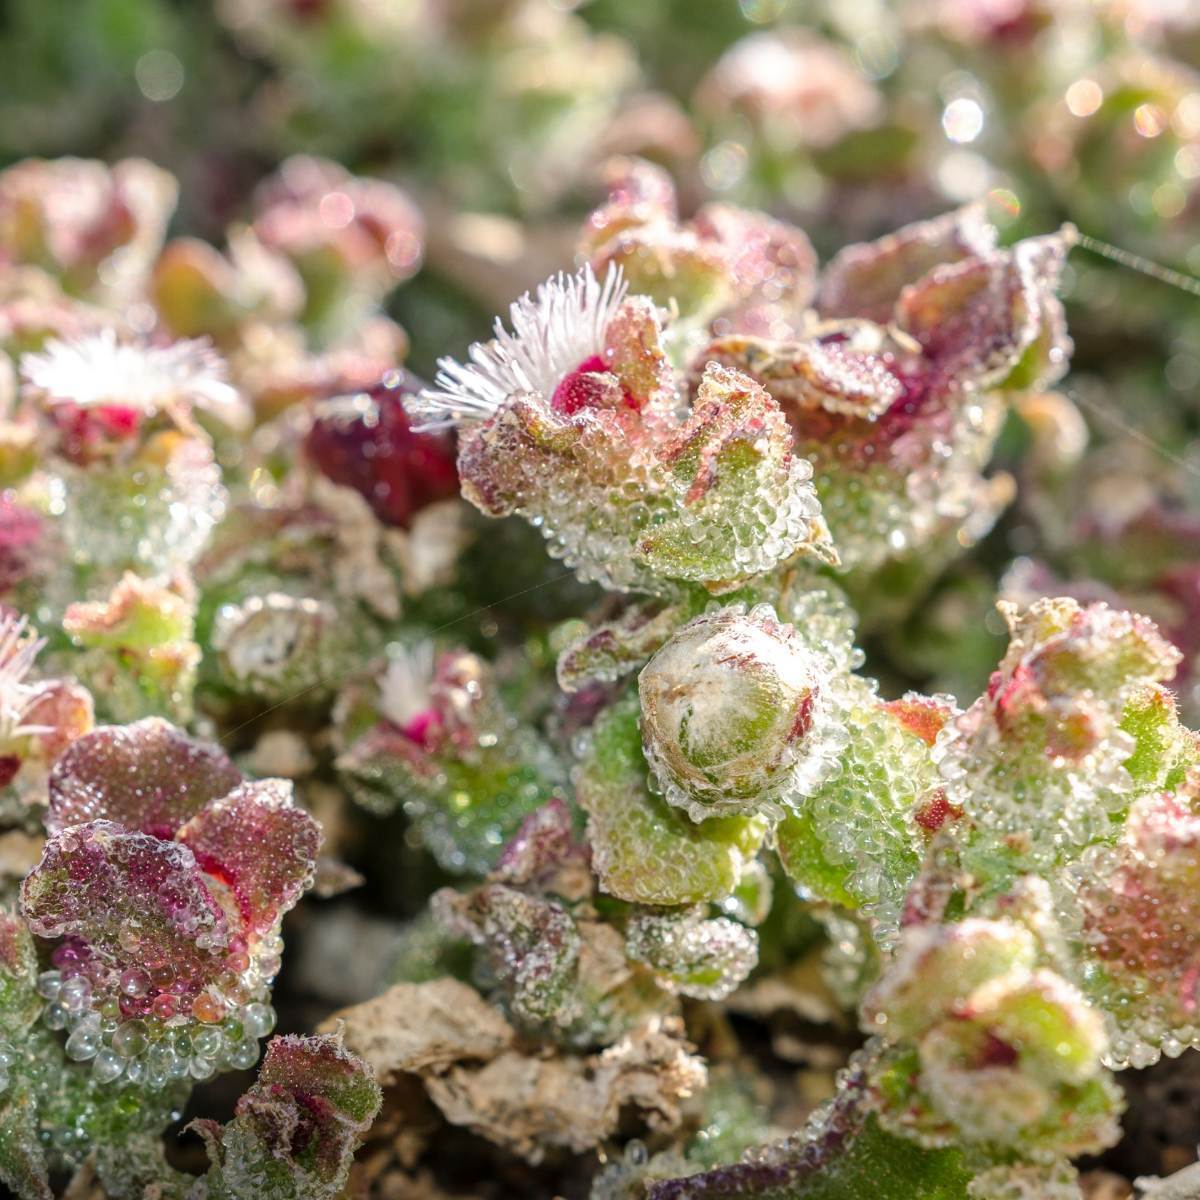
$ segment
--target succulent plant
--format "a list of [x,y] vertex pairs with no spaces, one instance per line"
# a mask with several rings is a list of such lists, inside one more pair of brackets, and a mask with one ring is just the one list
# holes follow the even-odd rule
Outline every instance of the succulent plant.
[[[1081,1200],[1090,1164],[1167,1173],[1183,1163],[1141,1137],[1199,1039],[1200,573],[1192,393],[1200,376],[1193,228],[1200,176],[1200,25],[1182,5],[1021,0],[882,4],[338,0],[105,0],[75,9],[13,0],[0,53],[11,96],[0,122],[0,455],[0,1183],[22,1199],[207,1200],[586,1195],[598,1200]],[[1191,1195],[1188,1170],[1134,1185],[1148,1196]],[[236,1104],[224,1085],[258,1065]]]

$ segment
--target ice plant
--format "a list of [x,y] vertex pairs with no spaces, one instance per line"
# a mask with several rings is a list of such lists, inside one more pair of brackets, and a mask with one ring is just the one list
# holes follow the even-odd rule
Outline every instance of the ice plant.
[[296,269],[304,285],[306,301],[302,317],[305,323],[325,333],[341,330],[354,321],[364,306],[371,306],[420,265],[424,230],[419,211],[403,191],[381,180],[356,177],[331,161],[300,156],[287,160],[276,175],[261,186],[253,232],[261,246],[284,256]]
[[124,159],[111,167],[94,160],[66,158],[52,161],[28,159],[0,173],[0,259],[10,268],[22,265],[38,267],[54,277],[69,293],[126,299],[135,292],[160,245],[177,193],[177,183],[169,173],[143,159]]
[[602,282],[587,268],[573,277],[558,276],[512,306],[510,331],[498,322],[494,342],[473,346],[468,365],[444,360],[436,388],[422,393],[406,405],[424,427],[459,426],[459,469],[465,496],[490,517],[517,512],[538,523],[552,550],[582,575],[621,590],[661,591],[667,586],[694,582],[720,592],[801,552],[832,558],[806,462],[792,456],[783,416],[767,392],[740,373],[712,365],[698,382],[686,420],[675,416],[676,394],[682,383],[664,355],[659,317],[648,298],[628,297],[619,272],[609,270]]
[[1189,752],[1187,734],[1179,729],[1172,699],[1160,683],[1171,676],[1180,656],[1148,619],[1095,604],[1085,607],[1070,599],[1040,600],[1023,613],[1004,606],[1011,639],[1008,652],[990,681],[986,694],[944,727],[934,751],[949,801],[962,809],[976,830],[985,830],[989,842],[1002,844],[1014,863],[1046,868],[1078,852],[1078,847],[1106,840],[1138,794],[1163,786]]
[[832,664],[821,659],[794,628],[783,624],[768,605],[747,612],[733,605],[691,621],[660,647],[638,675],[646,755],[666,799],[696,820],[732,812],[753,812],[767,805],[795,805],[815,788],[829,771],[845,740]]
[[1200,961],[1190,933],[1197,855],[1197,798],[1200,776],[1195,767],[1173,790],[1141,797],[1131,809],[1122,838],[1114,848],[1095,849],[1089,856],[1076,889],[1078,954],[1083,979],[1098,1006],[1109,1015],[1112,1060],[1119,1064],[1146,1065],[1163,1053],[1175,1056],[1197,1041],[1196,1018]]
[[20,365],[25,380],[50,406],[95,411],[95,418],[110,430],[120,432],[125,425],[132,430],[142,420],[164,412],[178,422],[187,423],[193,410],[208,413],[236,428],[245,426],[248,414],[235,389],[227,382],[225,364],[209,345],[200,340],[183,340],[160,346],[120,341],[110,328],[90,337],[69,341],[51,340],[41,352],[24,356]]
[[16,798],[18,806],[45,803],[47,771],[61,752],[76,738],[90,731],[94,722],[93,700],[88,690],[71,680],[29,680],[38,653],[46,644],[28,624],[27,619],[10,613],[0,618],[0,781],[8,796]]
[[368,1066],[343,1048],[335,1035],[302,1036],[289,1035],[271,1040],[254,1085],[239,1099],[234,1119],[223,1127],[212,1121],[197,1121],[212,1164],[204,1179],[204,1194],[212,1200],[231,1200],[251,1194],[270,1200],[319,1200],[339,1194],[345,1185],[353,1153],[379,1110],[382,1094]]
[[336,764],[357,800],[379,814],[402,807],[434,856],[449,871],[481,874],[494,864],[500,849],[529,813],[564,788],[560,767],[543,740],[515,722],[506,710],[495,673],[481,658],[461,650],[436,651],[431,642],[421,641],[392,656],[374,686],[346,688],[340,699],[342,737],[346,745]]
[[[1200,743],[1188,726],[1197,590],[1188,422],[1155,407],[1165,465],[1092,456],[1082,425],[1096,382],[1051,394],[1072,353],[1057,292],[1086,282],[1069,231],[1021,239],[1039,211],[1001,237],[974,204],[817,257],[876,218],[851,204],[864,146],[893,132],[886,36],[851,62],[830,45],[764,30],[709,72],[701,117],[719,137],[678,197],[668,171],[643,160],[635,112],[606,138],[606,196],[585,223],[572,274],[564,245],[504,216],[441,212],[446,191],[475,186],[439,161],[425,220],[400,188],[315,157],[287,158],[236,214],[219,248],[190,237],[159,247],[172,189],[138,167],[31,164],[0,175],[0,589],[0,930],[0,1179],[24,1200],[95,1181],[113,1200],[309,1200],[463,1190],[476,1166],[507,1193],[585,1195],[594,1200],[1079,1200],[1074,1159],[1104,1153],[1119,1137],[1121,1073],[1200,1044],[1196,909]],[[294,83],[330,79],[330,56],[362,68],[360,97],[378,98],[404,52],[417,90],[437,76],[439,115],[481,66],[490,90],[550,114],[600,47],[575,17],[525,2],[439,5],[437,25],[371,0],[262,5],[246,0],[222,11]],[[571,125],[506,146],[500,110],[488,111],[476,182],[501,153],[523,213],[589,176]],[[198,1082],[254,1065],[278,1003],[285,1028],[340,1008],[315,1037],[278,1037],[227,1124],[198,1120],[188,1176],[164,1135]],[[1179,97],[1168,138],[1158,91],[1135,104],[1131,137],[1184,151],[1195,112]],[[999,111],[997,99],[959,92],[937,104],[944,139],[964,147]],[[535,282],[473,346],[453,290],[504,302]],[[284,914],[357,885],[357,897],[288,919],[302,950],[280,975]],[[403,124],[354,102],[356,160],[387,153],[365,130]],[[847,202],[836,229],[792,223],[826,194],[814,171]],[[415,358],[445,352],[432,384],[416,378],[394,312],[411,315]],[[903,145],[889,203],[926,212]],[[283,91],[270,109],[325,120],[322,97]],[[733,201],[765,184],[775,152],[780,173],[769,216]],[[1186,388],[1192,335],[1180,324],[1165,375]],[[939,180],[975,161],[941,148]],[[971,553],[1017,489],[1015,516]],[[984,23],[977,39],[1037,39]],[[137,69],[152,92],[158,55]]]
[[195,741],[157,717],[123,727],[103,727],[75,741],[52,770],[46,823],[50,834],[41,860],[21,886],[21,910],[34,934],[54,942],[53,967],[39,975],[38,990],[47,1002],[43,1020],[51,1029],[69,1029],[65,1050],[70,1058],[90,1062],[101,1081],[124,1079],[154,1090],[182,1078],[206,1078],[225,1065],[251,1065],[258,1057],[257,1039],[272,1028],[269,987],[280,966],[279,920],[310,884],[321,834],[314,820],[292,803],[290,784],[280,780],[246,781],[220,749]]

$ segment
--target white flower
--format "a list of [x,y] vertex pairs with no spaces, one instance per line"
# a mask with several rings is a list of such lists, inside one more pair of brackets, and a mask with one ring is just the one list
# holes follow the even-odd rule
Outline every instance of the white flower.
[[83,407],[110,405],[129,407],[150,415],[182,405],[208,411],[233,428],[246,428],[250,418],[249,410],[236,389],[226,381],[225,362],[205,339],[180,340],[161,347],[142,342],[120,342],[112,329],[103,330],[96,334],[69,340],[51,339],[40,353],[28,354],[21,360],[21,373],[26,384],[43,393],[51,402],[70,403]]
[[432,642],[425,640],[404,647],[391,657],[387,668],[379,683],[380,707],[384,716],[398,726],[404,727],[431,708],[432,700],[430,689],[434,672],[434,647]]
[[589,265],[570,277],[561,273],[539,286],[535,295],[525,294],[510,307],[511,333],[497,317],[494,339],[470,346],[468,365],[449,358],[440,359],[434,388],[424,390],[405,404],[419,432],[488,419],[513,393],[531,393],[550,398],[559,382],[586,360],[603,352],[606,329],[626,295],[626,285],[619,270],[610,270],[601,284]]
[[39,690],[24,682],[38,654],[45,644],[45,639],[38,637],[24,616],[9,614],[0,619],[0,739],[7,741],[18,737],[45,731],[44,727],[26,725],[24,721]]

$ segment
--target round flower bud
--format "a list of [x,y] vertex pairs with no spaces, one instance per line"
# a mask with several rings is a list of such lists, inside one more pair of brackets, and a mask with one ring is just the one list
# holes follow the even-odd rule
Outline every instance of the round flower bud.
[[792,626],[780,622],[770,605],[758,605],[748,613],[738,605],[700,616],[679,630],[651,659],[639,676],[644,750],[654,775],[666,799],[698,821],[716,815],[753,812],[803,798],[825,777],[846,737],[834,718],[830,664],[808,645]]

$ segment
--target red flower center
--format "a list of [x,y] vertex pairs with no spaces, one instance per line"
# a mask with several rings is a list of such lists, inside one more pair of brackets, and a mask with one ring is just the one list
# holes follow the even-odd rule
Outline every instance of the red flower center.
[[[593,355],[583,361],[558,384],[551,398],[551,405],[554,411],[565,416],[571,416],[583,409],[611,406],[613,395],[613,376],[608,365],[600,355]],[[637,404],[627,391],[618,384],[621,400],[627,407],[636,408]]]

